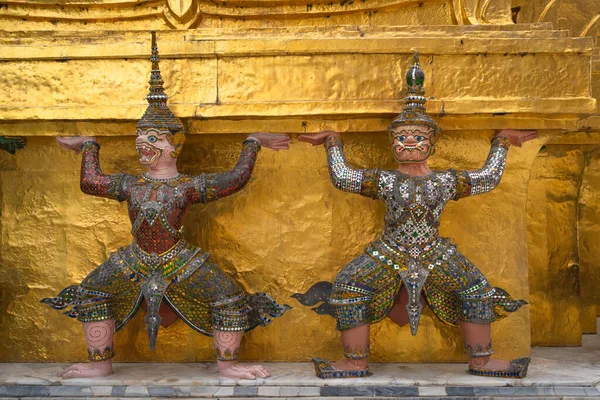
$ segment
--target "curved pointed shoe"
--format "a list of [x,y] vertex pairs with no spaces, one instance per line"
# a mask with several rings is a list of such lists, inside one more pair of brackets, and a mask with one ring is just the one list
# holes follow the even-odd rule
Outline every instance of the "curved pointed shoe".
[[492,370],[481,367],[480,368],[476,367],[469,366],[468,373],[479,376],[495,377],[504,378],[522,379],[526,377],[527,372],[530,361],[530,357],[524,357],[522,358],[515,359],[510,362],[510,368],[503,370]]
[[312,359],[317,377],[324,379],[354,378],[358,378],[370,376],[371,374],[367,368],[359,370],[345,371],[337,369],[333,366],[331,362],[321,359],[322,358],[313,357]]

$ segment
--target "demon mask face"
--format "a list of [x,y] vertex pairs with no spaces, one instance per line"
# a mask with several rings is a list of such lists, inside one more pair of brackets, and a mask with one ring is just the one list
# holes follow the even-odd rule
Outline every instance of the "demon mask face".
[[435,129],[429,126],[423,125],[402,125],[390,129],[390,134],[392,142],[392,151],[395,159],[400,163],[413,163],[426,161],[433,153],[434,147]]

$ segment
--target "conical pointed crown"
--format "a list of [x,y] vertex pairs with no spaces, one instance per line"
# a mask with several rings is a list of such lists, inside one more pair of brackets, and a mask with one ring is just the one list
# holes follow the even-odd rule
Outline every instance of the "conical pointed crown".
[[154,128],[160,130],[167,130],[173,134],[179,131],[184,131],[184,127],[182,123],[170,110],[167,105],[168,97],[164,90],[163,86],[164,82],[161,75],[159,65],[159,57],[156,39],[156,32],[152,30],[152,53],[150,59],[152,65],[152,69],[149,82],[149,93],[146,98],[149,104],[144,114],[137,125],[137,129],[147,129]]
[[425,107],[426,99],[424,96],[424,87],[425,75],[420,66],[418,52],[415,52],[412,65],[408,71],[406,76],[407,90],[407,94],[404,107],[402,111],[391,124],[389,128],[405,125],[423,125],[428,126],[436,130],[436,134],[439,129],[436,123],[427,113]]

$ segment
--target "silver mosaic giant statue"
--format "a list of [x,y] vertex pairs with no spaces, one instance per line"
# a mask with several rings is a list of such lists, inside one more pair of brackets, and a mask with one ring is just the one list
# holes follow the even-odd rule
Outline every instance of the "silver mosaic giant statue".
[[432,171],[427,163],[441,130],[426,113],[423,83],[425,78],[416,53],[414,62],[407,74],[408,92],[403,110],[389,127],[393,154],[398,163],[397,170],[355,169],[347,163],[340,135],[334,132],[300,136],[299,140],[314,144],[325,144],[331,180],[337,189],[381,200],[386,206],[385,227],[380,237],[366,247],[365,251],[341,270],[332,286],[322,281],[304,294],[294,295],[305,305],[314,305],[320,299],[329,299],[316,310],[333,313],[342,334],[344,360],[334,363],[318,358],[313,359],[318,376],[324,378],[362,377],[368,375],[369,339],[370,325],[389,317],[400,325],[409,324],[412,335],[416,335],[423,306],[428,306],[442,323],[460,327],[470,359],[468,372],[476,375],[521,378],[526,375],[529,358],[507,361],[492,359],[491,323],[511,312],[517,311],[526,302],[512,299],[505,290],[492,286],[481,272],[446,238],[440,237],[438,230],[442,213],[448,201],[489,192],[499,184],[503,173],[510,144],[519,145],[535,137],[535,132],[503,130],[493,139],[489,155],[482,169],[470,171]]

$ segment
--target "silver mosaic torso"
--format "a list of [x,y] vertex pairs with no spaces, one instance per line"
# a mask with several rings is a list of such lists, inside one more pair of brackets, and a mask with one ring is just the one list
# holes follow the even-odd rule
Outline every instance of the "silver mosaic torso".
[[423,247],[437,238],[440,218],[447,201],[453,197],[455,192],[454,178],[450,172],[435,172],[424,177],[410,177],[395,171],[382,171],[380,174],[378,195],[386,206],[384,235],[396,243],[406,246],[413,257],[417,257]]
[[451,199],[457,200],[462,197],[489,192],[499,184],[505,167],[508,147],[508,140],[504,138],[494,138],[487,160],[482,168],[470,171],[436,171],[424,176],[409,176],[396,171],[382,171],[354,168],[348,165],[343,150],[343,143],[337,138],[329,138],[326,144],[330,176],[335,187],[342,190],[382,200],[386,206],[385,226],[383,235],[401,247],[404,246],[411,256],[417,257],[437,238],[440,218],[446,203]]
[[[335,187],[342,190],[382,200],[386,207],[384,233],[365,250],[370,257],[397,270],[408,292],[407,313],[412,334],[416,336],[422,308],[421,294],[430,272],[448,261],[455,254],[455,246],[450,245],[448,239],[438,239],[438,230],[441,216],[445,206],[450,199],[458,200],[463,197],[487,192],[495,188],[499,183],[505,167],[508,144],[508,138],[495,138],[484,166],[480,169],[472,171],[435,171],[423,176],[412,176],[403,174],[398,171],[382,171],[351,168],[346,161],[341,140],[331,136],[326,143],[330,176]],[[340,283],[336,283],[336,289],[353,291],[353,284]],[[430,252],[441,254],[440,258],[434,261]]]

